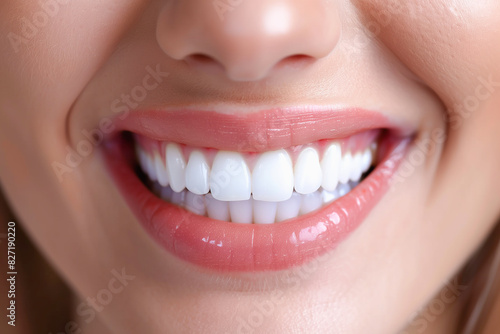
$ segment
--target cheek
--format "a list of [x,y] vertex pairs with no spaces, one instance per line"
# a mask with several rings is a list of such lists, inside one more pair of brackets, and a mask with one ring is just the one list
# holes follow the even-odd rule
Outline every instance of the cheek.
[[[373,26],[374,38],[392,53],[419,78],[423,86],[427,86],[443,103],[442,114],[452,120],[447,126],[448,137],[441,152],[436,155],[437,163],[433,178],[426,178],[432,183],[426,201],[422,206],[424,221],[432,224],[417,225],[420,232],[429,236],[425,251],[419,253],[423,269],[438,258],[447,261],[443,267],[449,272],[472,253],[484,239],[497,219],[500,211],[500,199],[498,192],[500,181],[496,176],[500,166],[500,154],[496,143],[500,142],[500,23],[498,17],[500,2],[495,0],[475,1],[444,1],[414,0],[403,2],[392,0],[360,0],[355,2],[363,16],[364,24]],[[462,247],[450,247],[444,240],[451,240]]]
[[447,106],[451,106],[473,92],[478,83],[477,77],[482,76],[486,78],[491,74],[500,75],[500,42],[500,22],[497,14],[500,10],[500,2],[493,0],[486,0],[479,3],[470,1],[441,1],[429,0],[401,2],[394,0],[387,1],[377,0],[373,1],[359,0],[355,2],[361,10],[366,24],[373,26],[375,38],[383,43],[435,92]]
[[[380,0],[360,0],[355,2],[364,16],[365,24],[373,24],[376,28],[374,37],[386,46],[443,102],[443,117],[448,116],[448,138],[440,159],[441,176],[450,176],[449,185],[452,189],[457,180],[463,177],[468,180],[473,175],[482,182],[475,182],[478,193],[493,194],[491,187],[500,187],[500,181],[488,180],[489,175],[497,175],[492,169],[500,169],[500,154],[493,144],[500,141],[500,70],[500,21],[497,16],[500,11],[500,2],[495,0],[487,0],[479,2],[467,1],[448,1],[414,0],[403,3],[395,0],[384,1]],[[484,173],[477,175],[476,165],[472,166],[468,162],[485,163]]]
[[0,75],[4,78],[1,90],[1,98],[0,102],[4,103],[8,100],[12,107],[31,113],[35,116],[43,112],[53,114],[57,112],[65,113],[73,103],[75,99],[95,72],[112,51],[126,26],[139,11],[143,1],[124,0],[119,2],[94,0],[79,2],[63,0],[35,1],[20,5],[12,1],[2,2],[0,6],[0,28],[2,43],[0,55]]
[[[121,1],[69,1],[55,0],[59,5],[56,10],[41,6],[51,1],[9,1],[0,0],[0,152],[7,152],[8,159],[0,159],[0,177],[6,190],[13,198],[14,203],[23,213],[32,216],[23,221],[37,223],[37,212],[44,212],[45,208],[52,208],[62,215],[64,206],[58,201],[62,187],[57,181],[51,164],[67,154],[65,147],[69,144],[66,129],[66,120],[72,105],[90,79],[106,59],[132,18],[140,13],[139,7],[144,1],[125,0]],[[25,202],[40,203],[42,197],[46,207],[33,205],[30,209],[22,207]],[[27,193],[25,189],[34,189]],[[59,221],[68,221],[67,217]]]
[[[0,142],[5,150],[20,152],[19,159],[9,161],[10,169],[16,170],[16,166],[36,166],[41,164],[44,155],[66,145],[67,141],[65,127],[67,115],[75,100],[87,83],[111,52],[126,26],[140,12],[139,7],[144,1],[125,0],[120,2],[91,0],[78,2],[62,0],[46,1],[2,1],[0,5],[0,91],[0,122],[3,126],[0,135]],[[28,173],[24,175],[36,175],[36,173]]]

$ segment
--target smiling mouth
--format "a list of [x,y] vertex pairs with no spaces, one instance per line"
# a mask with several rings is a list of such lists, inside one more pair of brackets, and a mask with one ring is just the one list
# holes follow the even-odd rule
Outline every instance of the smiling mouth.
[[[378,114],[360,111],[353,117],[352,111],[322,113],[307,111],[280,112],[280,117],[263,126],[260,120],[268,116],[264,113],[240,116],[188,111],[168,112],[161,111],[134,112],[123,120],[116,119],[117,132],[107,141],[105,157],[112,175],[132,210],[148,233],[169,252],[181,259],[212,270],[233,271],[258,271],[279,270],[300,265],[333,249],[359,226],[366,216],[388,189],[391,178],[408,149],[411,135],[396,127]],[[298,119],[307,121],[297,128]],[[342,128],[332,126],[342,124]]]
[[367,176],[376,156],[381,130],[370,130],[341,140],[326,140],[310,144],[259,153],[244,153],[203,148],[195,148],[171,142],[156,141],[140,135],[135,135],[135,151],[140,171],[138,175],[146,177],[145,184],[156,196],[198,215],[224,221],[248,224],[271,224],[295,218],[313,212],[347,194]]

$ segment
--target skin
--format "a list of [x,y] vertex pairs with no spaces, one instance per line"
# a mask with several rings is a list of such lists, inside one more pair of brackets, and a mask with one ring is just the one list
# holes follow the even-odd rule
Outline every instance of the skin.
[[[488,236],[500,215],[500,178],[496,177],[500,164],[497,144],[500,140],[500,26],[498,1],[393,1],[259,0],[235,2],[220,18],[211,0],[147,1],[139,0],[105,1],[89,0],[60,4],[58,12],[31,36],[14,43],[12,33],[23,37],[21,17],[29,20],[42,9],[36,1],[3,0],[0,4],[0,153],[0,177],[2,189],[30,237],[75,291],[73,318],[84,333],[236,333],[239,319],[246,319],[277,290],[282,293],[255,333],[392,333],[404,330],[413,315],[430,302]],[[268,274],[219,274],[198,269],[167,254],[146,235],[125,203],[105,169],[99,146],[60,181],[53,169],[53,161],[64,162],[68,146],[74,149],[83,138],[82,131],[95,129],[103,118],[115,116],[110,106],[115,99],[143,81],[146,67],[158,65],[170,75],[158,88],[150,92],[138,108],[195,106],[205,110],[218,103],[221,112],[249,112],[276,105],[337,104],[373,108],[416,129],[416,141],[431,143],[423,161],[408,164],[412,170],[397,183],[372,212],[360,228],[333,253],[305,269]],[[115,269],[134,277],[93,320],[78,313],[79,304],[108,286]],[[425,333],[454,333],[464,305],[460,298],[446,305],[449,311],[426,322]],[[290,23],[268,27],[262,22],[279,8],[288,15]],[[421,327],[408,326],[407,333],[421,333]],[[460,108],[469,102],[470,112]]]

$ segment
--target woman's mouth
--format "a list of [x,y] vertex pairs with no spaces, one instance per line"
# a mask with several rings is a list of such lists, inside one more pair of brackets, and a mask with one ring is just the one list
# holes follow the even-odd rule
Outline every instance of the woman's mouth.
[[270,224],[287,220],[313,212],[349,192],[356,186],[371,167],[377,150],[380,131],[375,130],[364,132],[346,139],[317,142],[308,145],[258,153],[244,153],[203,148],[195,148],[170,142],[159,142],[140,135],[135,136],[136,157],[139,163],[141,173],[147,175],[146,184],[151,191],[164,200],[182,207],[196,214],[218,220],[249,224]]
[[[307,124],[311,131],[292,123],[297,120],[297,112],[281,113],[281,121],[274,120],[272,124],[278,136],[265,141],[241,137],[247,134],[256,136],[273,134],[273,127],[261,128],[260,114],[236,116],[200,112],[195,115],[191,112],[166,113],[154,111],[132,113],[122,120],[117,119],[116,124],[119,130],[109,139],[105,154],[110,170],[129,205],[149,234],[167,250],[182,259],[213,270],[232,271],[256,271],[279,270],[299,265],[332,250],[356,228],[388,189],[390,178],[395,172],[409,145],[411,134],[401,128],[394,127],[382,117],[366,112],[357,115],[358,125],[344,121],[344,129],[332,131],[329,127],[336,124],[344,112],[337,112],[336,117],[323,113],[302,112],[302,116],[309,117]],[[191,142],[187,133],[172,129],[176,127],[188,127],[190,117],[195,132],[202,121],[213,128],[204,127],[203,134],[193,132]],[[283,136],[277,132],[288,128],[288,135]],[[338,137],[323,137],[335,131]],[[282,147],[283,142],[297,144]],[[222,145],[221,137],[230,140]],[[237,133],[238,124],[243,125]]]

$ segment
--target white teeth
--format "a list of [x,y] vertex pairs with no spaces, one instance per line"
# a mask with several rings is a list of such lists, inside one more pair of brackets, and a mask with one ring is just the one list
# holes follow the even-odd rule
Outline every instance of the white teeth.
[[214,198],[223,201],[240,201],[250,199],[251,195],[251,178],[250,171],[243,157],[240,153],[223,151],[219,151],[216,155],[213,163],[210,178],[210,189]]
[[340,143],[334,142],[327,147],[324,153],[322,161],[321,166],[323,173],[322,188],[328,191],[334,191],[338,184],[339,176],[340,164],[342,160],[342,156]]
[[202,195],[208,193],[210,189],[209,184],[210,168],[204,154],[199,151],[193,151],[190,155],[188,163],[186,167],[185,177],[186,183],[186,188],[191,192],[195,194]]
[[365,172],[371,167],[372,160],[373,160],[372,152],[369,148],[364,151],[362,161],[362,171]]
[[206,201],[208,217],[219,220],[224,221],[230,221],[229,204],[229,202],[216,200],[216,199],[210,194],[205,195]]
[[351,189],[351,185],[350,187],[349,183],[344,183],[346,184],[339,184],[338,188],[336,190],[339,196],[340,197],[346,195]]
[[295,164],[294,174],[295,178],[295,184],[294,182],[295,191],[301,194],[309,194],[318,190],[321,185],[323,177],[319,159],[319,155],[316,149],[309,147],[303,150],[299,155]]
[[168,178],[171,187],[174,192],[181,192],[185,187],[185,169],[186,165],[181,149],[179,145],[173,143],[169,143],[166,147],[166,154],[167,170]]
[[148,156],[146,161],[148,174],[151,180],[156,181],[157,181],[158,177],[157,179],[156,169],[155,167],[154,160],[150,157]]
[[339,196],[337,191],[336,190],[332,191],[323,190],[321,193],[323,204],[327,204],[332,202],[338,198]]
[[301,198],[302,196],[296,193],[293,193],[291,198],[285,201],[278,202],[277,206],[276,221],[279,222],[289,219],[293,218],[298,217],[301,204]]
[[158,181],[158,183],[164,187],[168,186],[169,183],[168,180],[167,172],[165,164],[161,156],[158,152],[154,152],[154,161],[155,169]]
[[185,203],[186,192],[182,191],[180,192],[176,192],[174,191],[171,195],[170,202],[177,205],[183,207]]
[[253,215],[254,215],[253,219],[256,224],[271,224],[275,222],[278,203],[276,202],[270,202],[253,200]]
[[362,161],[363,157],[361,152],[359,152],[354,155],[352,162],[351,170],[350,179],[351,180],[356,182],[360,180],[362,173]]
[[253,207],[252,203],[252,199],[241,201],[233,201],[229,202],[229,209],[231,217],[231,221],[237,223],[247,224],[251,224],[253,219],[252,215]]
[[146,159],[147,155],[145,151],[137,144],[135,146],[135,152],[139,162],[140,166],[144,169],[146,166]]
[[148,154],[138,146],[137,145],[136,150],[138,153],[139,162],[141,166],[143,171],[147,174],[150,180],[155,181],[157,180],[156,171],[153,159],[151,158],[149,154]]
[[189,191],[186,192],[185,205],[186,209],[196,214],[203,216],[206,214],[206,206],[204,196],[195,194]]
[[[288,151],[284,149],[258,154],[254,158],[237,152],[221,151],[216,153],[211,167],[203,149],[192,150],[186,163],[181,145],[173,143],[164,143],[165,160],[158,151],[146,151],[137,144],[136,149],[138,161],[142,169],[151,181],[152,191],[162,199],[184,208],[196,214],[214,219],[245,224],[270,224],[290,219],[313,212],[347,194],[359,183],[363,174],[371,168],[376,151],[376,144],[354,154],[349,151],[343,154],[339,141],[332,141],[326,144],[321,158],[318,150],[310,146],[304,148],[298,153],[294,165]],[[248,163],[254,166],[251,173]]]
[[318,191],[307,195],[303,195],[299,213],[303,215],[307,214],[320,208],[323,204],[321,193]]
[[261,155],[257,161],[252,174],[252,188],[253,198],[257,200],[278,202],[287,200],[292,196],[294,184],[293,168],[291,159],[287,151],[282,149],[277,151],[266,152]]
[[350,178],[351,170],[353,164],[353,160],[352,156],[350,152],[347,152],[342,158],[342,160],[340,164],[339,173],[339,182],[344,183],[344,184],[348,182]]
[[311,194],[303,195],[294,192],[289,200],[278,202],[274,202],[260,201],[252,199],[241,201],[220,201],[215,199],[211,194],[203,195],[196,195],[187,190],[179,192],[174,192],[169,186],[163,187],[158,183],[152,184],[152,191],[164,200],[186,209],[200,216],[207,216],[213,219],[224,221],[246,224],[271,224],[298,217],[317,210],[323,206],[332,202],[338,198],[345,195],[353,188],[357,186],[358,182],[351,182],[344,184],[339,184],[336,190],[331,192],[325,190],[317,191]]

